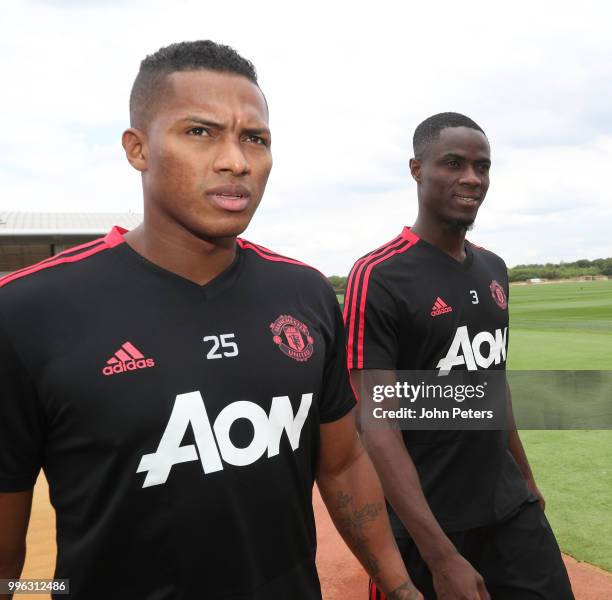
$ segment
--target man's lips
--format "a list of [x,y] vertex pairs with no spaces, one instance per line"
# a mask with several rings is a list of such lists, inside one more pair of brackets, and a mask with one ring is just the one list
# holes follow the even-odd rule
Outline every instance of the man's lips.
[[479,205],[481,201],[481,197],[474,195],[453,194],[454,198],[458,199],[461,204],[467,207],[471,207]]
[[216,205],[221,209],[233,212],[239,212],[245,209],[249,203],[251,194],[249,190],[244,186],[240,184],[227,184],[208,189],[205,195]]

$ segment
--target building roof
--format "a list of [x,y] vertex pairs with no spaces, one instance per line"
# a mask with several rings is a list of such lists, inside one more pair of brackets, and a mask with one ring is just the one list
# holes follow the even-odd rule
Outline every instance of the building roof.
[[128,229],[134,229],[142,220],[142,214],[132,213],[50,213],[28,212],[0,212],[0,237],[14,236],[83,235],[105,235],[115,224]]

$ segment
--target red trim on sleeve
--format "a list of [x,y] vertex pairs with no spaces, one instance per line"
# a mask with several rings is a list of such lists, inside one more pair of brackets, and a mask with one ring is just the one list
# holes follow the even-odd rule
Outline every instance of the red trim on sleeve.
[[[361,278],[364,267],[370,261],[386,253],[391,249],[399,246],[406,241],[399,237],[384,246],[357,261],[353,268],[347,289],[347,296],[345,300],[344,315],[345,323],[350,310],[351,320],[351,328],[349,332],[349,338],[348,343],[350,349],[353,339],[353,328],[358,296],[361,289]],[[349,290],[352,283],[352,292]]]
[[[420,238],[405,227],[399,236],[390,242],[359,260],[354,265],[347,288],[347,295],[345,305],[345,323],[350,314],[349,324],[347,358],[349,368],[363,368],[363,341],[365,326],[365,311],[369,279],[372,271],[375,266],[397,254],[401,254],[416,244]],[[355,337],[357,335],[357,361],[355,361],[354,351]],[[359,297],[359,308],[357,309],[358,299]]]
[[379,254],[401,240],[401,235],[400,235],[360,259],[357,260],[350,273],[348,279],[343,313],[345,324],[347,319],[349,302],[346,300],[353,297],[353,288],[355,283],[359,276],[355,277],[356,273],[360,271],[359,267],[366,261],[373,256]]
[[125,242],[123,235],[129,231],[119,226],[114,226],[108,234],[103,238],[108,247],[111,248],[121,244]]
[[[32,274],[61,264],[77,262],[102,251],[116,246],[125,241],[122,235],[128,230],[115,226],[105,237],[68,249],[57,255],[31,266],[9,274],[0,279],[0,287],[18,279]],[[77,252],[82,248],[83,252]],[[77,254],[73,254],[76,250]]]
[[281,262],[303,266],[314,270],[318,272],[317,269],[307,264],[284,256],[276,253],[266,248],[245,240],[241,238],[237,238],[237,243],[240,248],[251,250],[256,253],[260,257],[273,262]]
[[7,275],[13,276],[22,272],[29,271],[35,266],[41,265],[49,262],[53,262],[57,260],[61,257],[67,254],[96,245],[103,243],[102,237],[97,239],[78,246],[69,248],[38,263],[24,267],[18,270],[12,272]]
[[415,234],[411,231],[409,227],[404,227],[401,234],[402,237],[413,244],[415,244],[420,240],[419,236]]

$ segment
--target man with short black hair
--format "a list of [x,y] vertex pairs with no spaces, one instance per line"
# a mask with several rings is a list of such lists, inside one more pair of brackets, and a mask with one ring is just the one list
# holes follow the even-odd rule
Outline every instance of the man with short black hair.
[[20,577],[33,488],[42,466],[57,516],[58,557],[55,578],[68,579],[73,600],[191,600],[195,598],[245,600],[310,600],[322,598],[315,565],[316,538],[311,495],[315,478],[332,517],[348,545],[390,599],[410,600],[420,597],[410,581],[391,534],[379,481],[355,431],[352,413],[354,402],[345,361],[344,329],[335,294],[316,270],[237,236],[247,227],[262,197],[272,164],[268,109],[252,65],[228,47],[205,41],[171,45],[144,59],[130,101],[131,126],[122,136],[128,162],[143,176],[144,222],[130,233],[115,226],[108,235],[0,279],[0,580]]
[[[466,232],[472,225],[489,188],[490,150],[487,136],[474,121],[459,113],[442,113],[430,117],[416,128],[410,169],[417,186],[419,212],[415,224],[388,243],[358,260],[349,275],[344,314],[348,338],[348,362],[355,388],[366,411],[370,405],[373,385],[393,385],[397,371],[430,371],[436,376],[455,370],[505,370],[508,326],[507,298],[509,293],[506,266],[498,256],[465,240]],[[487,430],[402,431],[398,428],[364,428],[362,438],[380,476],[389,505],[392,527],[410,575],[427,600],[489,599],[500,600],[570,600],[573,595],[555,538],[543,514],[544,501],[537,487],[514,423],[508,394],[510,432]],[[369,596],[374,600],[385,597],[372,581]]]

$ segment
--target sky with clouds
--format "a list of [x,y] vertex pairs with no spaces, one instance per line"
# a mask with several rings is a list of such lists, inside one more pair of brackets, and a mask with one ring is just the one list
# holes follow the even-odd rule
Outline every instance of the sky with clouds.
[[175,41],[209,38],[232,46],[255,63],[269,106],[275,164],[262,205],[244,237],[319,267],[326,274],[346,274],[356,258],[393,237],[416,216],[416,188],[408,170],[413,129],[428,115],[449,110],[468,114],[486,130],[492,149],[491,186],[470,239],[500,254],[509,265],[612,256],[612,38],[609,34],[612,5],[603,1],[561,2],[404,2],[312,1],[307,3],[122,0],[18,0],[3,2],[0,36],[3,79],[0,100],[0,211],[141,212],[140,176],[126,163],[119,138],[128,124],[128,93],[143,56]]

